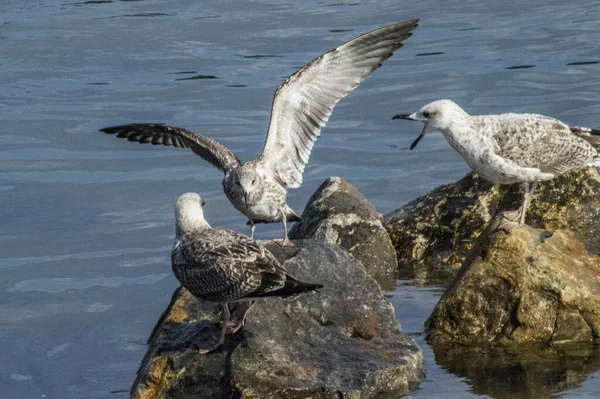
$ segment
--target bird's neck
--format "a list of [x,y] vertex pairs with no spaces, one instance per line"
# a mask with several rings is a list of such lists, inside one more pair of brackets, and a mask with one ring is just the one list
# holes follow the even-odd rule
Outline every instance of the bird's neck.
[[184,212],[176,216],[176,237],[180,237],[198,230],[207,229],[211,227],[204,218],[196,213],[188,213]]
[[473,129],[472,118],[466,114],[453,119],[452,123],[446,128],[441,130],[449,143],[453,148],[461,154],[466,151],[471,151],[471,149],[475,144],[477,136],[477,132]]

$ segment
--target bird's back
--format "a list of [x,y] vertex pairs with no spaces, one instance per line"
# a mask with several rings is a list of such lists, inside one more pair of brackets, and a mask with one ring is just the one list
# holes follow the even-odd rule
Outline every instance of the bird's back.
[[543,173],[561,174],[573,169],[582,167],[592,161],[597,152],[593,146],[582,138],[572,133],[569,126],[556,119],[537,114],[504,114],[473,117],[475,128],[492,137],[497,147],[494,151],[500,156],[510,160],[522,167],[539,168]]
[[172,252],[172,266],[174,274],[184,287],[197,297],[214,302],[230,302],[240,300],[272,296],[289,297],[321,287],[321,285],[300,282],[289,275],[274,256],[259,243],[241,234],[227,230],[216,230],[208,228],[181,235],[175,242]]

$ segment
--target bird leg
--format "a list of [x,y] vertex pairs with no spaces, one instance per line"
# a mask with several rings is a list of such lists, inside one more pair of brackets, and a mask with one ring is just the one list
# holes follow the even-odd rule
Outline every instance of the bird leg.
[[284,247],[294,247],[294,245],[292,241],[288,239],[287,226],[287,222],[285,213],[282,209],[281,212],[284,229],[284,237],[281,241],[281,239],[272,240],[275,242],[279,244]]
[[519,211],[504,211],[499,214],[500,221],[498,226],[498,230],[505,231],[507,234],[511,230],[519,225],[517,221],[520,215]]
[[255,230],[255,224],[252,219],[249,219],[249,221],[251,228],[251,234],[250,238],[253,239],[254,234]]
[[[524,182],[523,184],[524,190],[524,195],[523,202],[520,214],[520,219],[519,223],[520,225],[524,225],[525,224],[525,220],[527,208],[529,204],[529,199],[531,191],[530,192],[530,187],[528,182]],[[535,186],[532,187],[535,189]]]
[[[530,198],[537,186],[538,182],[534,181],[531,186],[526,182],[523,183],[524,191],[523,202],[520,210],[518,211],[503,212],[500,216],[503,219],[499,227],[499,229],[509,232],[510,230],[519,225],[524,225],[525,223],[526,212],[530,202]],[[519,220],[517,224],[517,219]]]
[[231,320],[227,324],[227,334],[234,334],[238,332],[242,328],[245,326],[246,315],[248,311],[254,302],[252,301],[244,301],[246,302],[239,303],[238,307],[234,309],[231,315]]
[[206,354],[218,348],[223,344],[230,316],[229,308],[227,303],[223,303],[221,306],[223,313],[223,319],[219,339],[217,343],[208,348],[203,348],[199,349],[199,354]]

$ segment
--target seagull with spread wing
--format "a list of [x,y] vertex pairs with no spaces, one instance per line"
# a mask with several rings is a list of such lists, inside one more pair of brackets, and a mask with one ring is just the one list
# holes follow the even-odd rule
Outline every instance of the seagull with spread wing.
[[398,49],[418,25],[418,20],[411,20],[387,26],[364,34],[316,58],[289,77],[275,92],[267,137],[263,152],[258,159],[242,163],[234,153],[216,141],[186,129],[158,124],[131,124],[105,128],[100,131],[141,143],[188,148],[224,173],[223,188],[226,195],[235,208],[248,217],[253,238],[256,223],[266,223],[283,222],[284,236],[281,245],[293,246],[287,235],[287,222],[301,219],[287,204],[287,188],[298,188],[302,182],[302,176],[313,146],[338,101],[354,89]]
[[171,252],[172,269],[179,282],[196,297],[207,301],[220,303],[223,315],[223,320],[219,340],[212,346],[200,350],[201,353],[208,353],[223,344],[227,329],[237,332],[244,325],[245,313],[237,324],[231,325],[228,303],[275,297],[286,299],[294,299],[303,294],[323,287],[323,285],[304,282],[297,280],[286,271],[278,260],[262,245],[242,234],[233,231],[212,229],[203,216],[204,200],[196,193],[185,193],[178,198],[175,209],[176,229],[176,238]]

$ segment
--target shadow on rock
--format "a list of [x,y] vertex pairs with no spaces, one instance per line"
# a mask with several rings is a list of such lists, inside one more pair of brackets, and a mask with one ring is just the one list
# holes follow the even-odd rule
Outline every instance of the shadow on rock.
[[444,369],[460,377],[466,378],[474,393],[500,399],[539,398],[550,398],[565,390],[577,387],[590,374],[600,369],[600,348],[590,344],[570,344],[557,346],[539,345],[519,345],[512,347],[489,346],[484,348],[449,345],[433,345],[436,362]]

